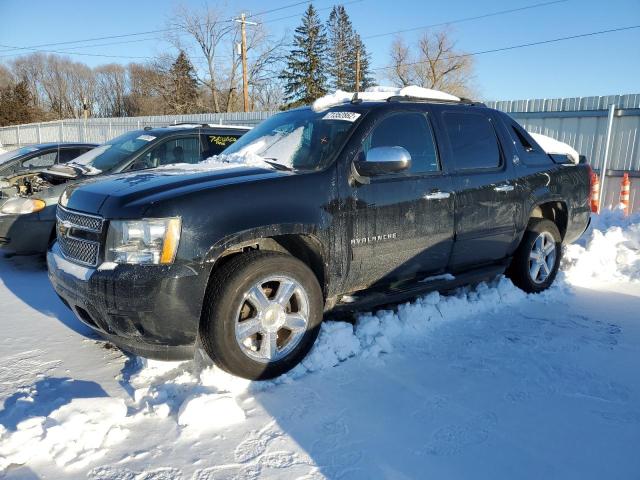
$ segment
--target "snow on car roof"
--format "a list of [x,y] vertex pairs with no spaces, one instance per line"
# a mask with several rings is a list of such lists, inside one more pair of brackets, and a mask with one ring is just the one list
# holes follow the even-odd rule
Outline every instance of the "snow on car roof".
[[[363,92],[358,93],[358,99],[364,101],[384,101],[392,97],[399,96],[410,97],[433,100],[456,101],[462,101],[459,97],[440,91],[413,85],[401,88],[399,87],[381,86],[369,87]],[[338,90],[333,93],[326,95],[318,99],[313,103],[312,108],[315,111],[321,111],[329,108],[335,106],[350,102],[354,96],[354,92],[349,92]]]

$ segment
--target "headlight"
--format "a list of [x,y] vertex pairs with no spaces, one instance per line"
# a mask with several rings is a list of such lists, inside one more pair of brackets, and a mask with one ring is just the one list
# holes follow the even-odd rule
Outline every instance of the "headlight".
[[0,210],[2,214],[9,214],[18,215],[38,212],[44,209],[46,205],[44,201],[39,199],[17,198],[11,198],[5,202]]
[[181,220],[177,218],[168,218],[164,219],[148,219],[128,221],[110,221],[105,250],[105,262],[113,262],[123,264],[169,264],[174,262],[180,237],[181,227]]

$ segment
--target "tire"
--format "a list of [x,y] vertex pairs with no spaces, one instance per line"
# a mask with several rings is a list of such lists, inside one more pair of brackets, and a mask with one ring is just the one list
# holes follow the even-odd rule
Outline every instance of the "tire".
[[[562,250],[562,239],[556,224],[549,220],[536,218],[530,220],[521,242],[506,273],[515,285],[527,293],[536,293],[546,290],[553,283],[559,268]],[[541,245],[545,246],[545,250],[550,251],[549,255],[541,251]],[[536,255],[538,259],[531,259],[532,255]],[[536,265],[540,266],[536,274]]]
[[234,375],[253,380],[263,380],[276,377],[295,367],[307,355],[318,335],[323,314],[323,295],[319,284],[313,272],[301,261],[285,253],[253,251],[235,256],[215,271],[210,280],[205,300],[200,328],[200,341],[205,351],[216,365]]

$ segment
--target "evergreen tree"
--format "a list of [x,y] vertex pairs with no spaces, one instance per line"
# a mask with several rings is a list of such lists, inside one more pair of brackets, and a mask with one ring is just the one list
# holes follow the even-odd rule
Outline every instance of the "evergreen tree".
[[327,80],[326,63],[327,39],[325,29],[318,16],[316,9],[310,4],[303,17],[301,25],[295,30],[294,45],[287,58],[287,67],[279,77],[285,81],[285,97],[289,107],[293,107],[311,103],[326,93]]
[[176,60],[172,65],[170,71],[170,77],[169,96],[168,100],[172,113],[179,114],[192,113],[196,110],[198,97],[197,82],[194,69],[185,52],[181,50]]
[[352,25],[344,6],[338,5],[333,7],[328,19],[327,25],[328,37],[328,72],[330,79],[330,85],[332,89],[349,91],[353,91],[354,80],[352,77],[354,73],[351,57],[353,46],[354,33]]
[[332,88],[348,91],[355,91],[356,87],[357,51],[360,50],[360,87],[361,91],[372,85],[374,81],[370,71],[370,57],[360,36],[354,29],[344,6],[338,5],[333,7],[327,23],[327,28],[329,37],[328,60],[330,66],[328,70],[330,77],[330,84]]
[[26,81],[23,80],[13,85],[8,85],[0,90],[0,125],[8,125],[30,123],[36,121],[38,115],[38,111],[33,104],[33,97]]

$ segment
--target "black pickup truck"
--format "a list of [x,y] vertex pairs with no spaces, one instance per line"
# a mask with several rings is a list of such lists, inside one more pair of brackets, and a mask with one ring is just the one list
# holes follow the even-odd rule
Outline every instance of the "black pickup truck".
[[314,344],[324,312],[357,309],[401,301],[432,289],[448,289],[506,272],[515,284],[527,292],[539,292],[550,286],[558,271],[562,244],[574,241],[585,231],[589,221],[590,166],[545,153],[526,131],[509,116],[473,102],[428,100],[395,96],[383,101],[346,101],[320,111],[307,107],[280,113],[263,122],[224,151],[218,161],[189,170],[163,169],[117,176],[78,187],[68,187],[58,207],[58,239],[48,254],[49,275],[57,293],[79,318],[124,350],[159,359],[190,358],[199,344],[220,367],[236,375],[254,379],[273,378],[299,363]]

